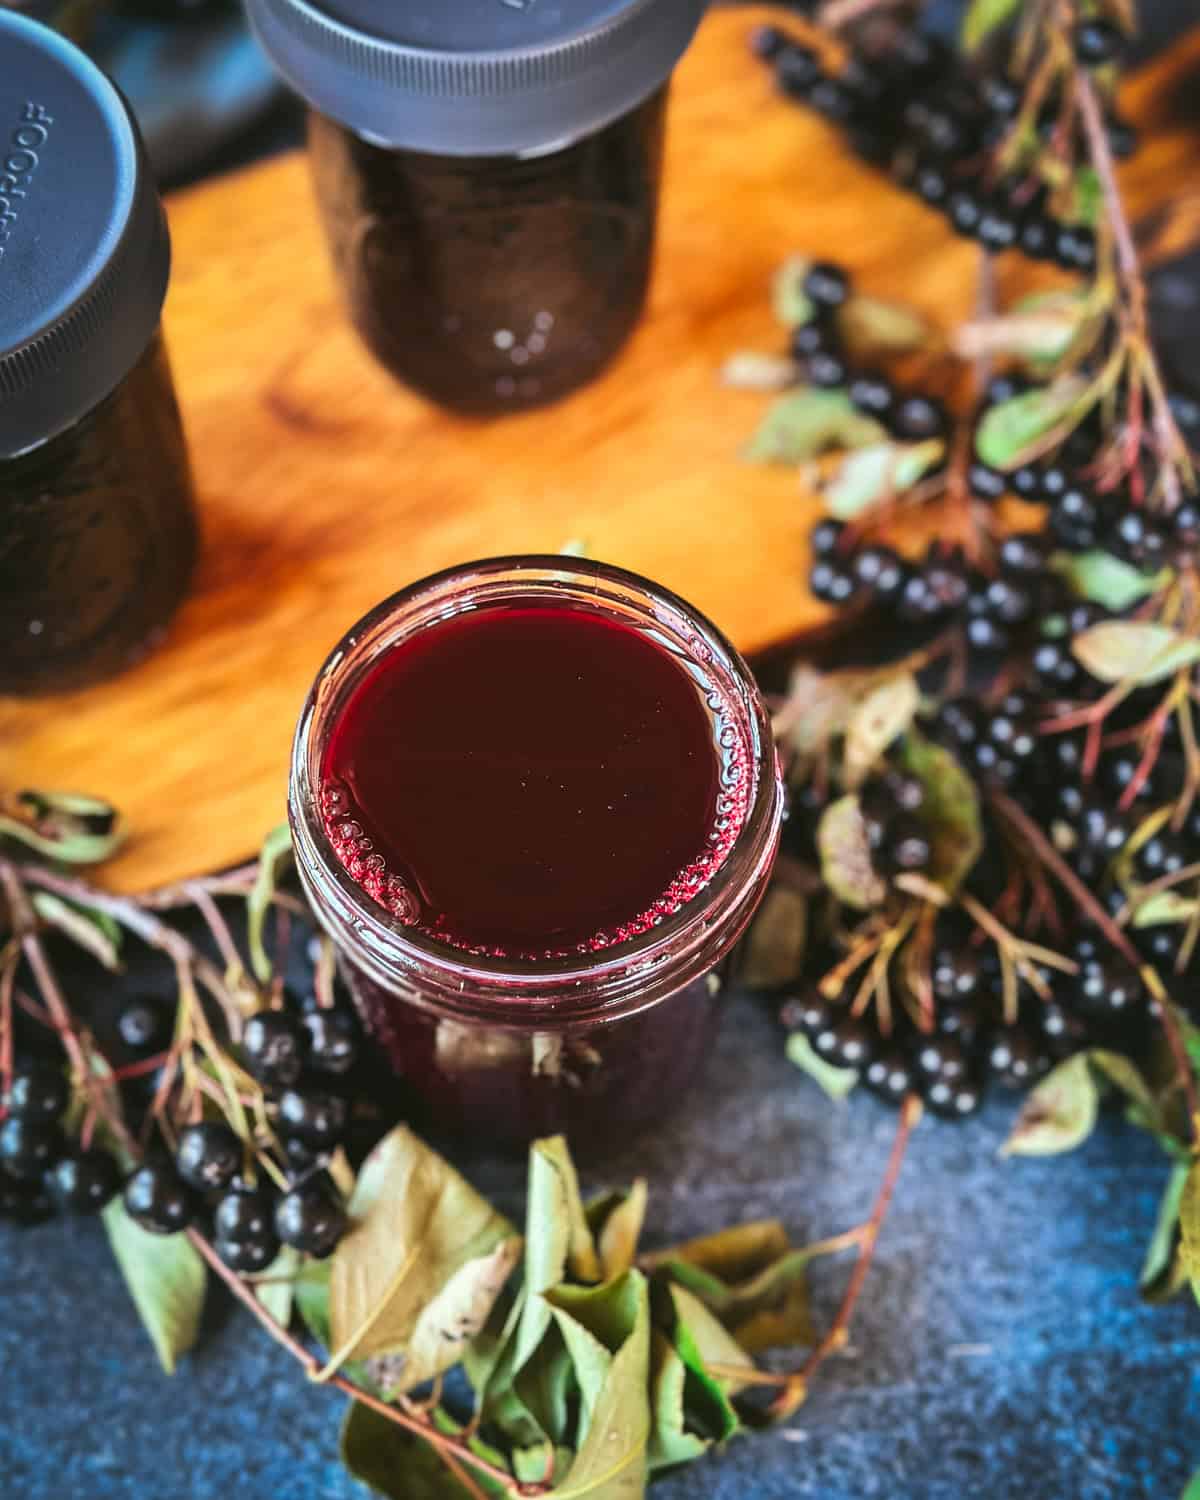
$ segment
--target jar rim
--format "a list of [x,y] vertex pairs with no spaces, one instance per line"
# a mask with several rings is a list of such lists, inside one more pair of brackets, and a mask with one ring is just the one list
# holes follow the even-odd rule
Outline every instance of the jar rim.
[[[609,564],[557,554],[529,554],[485,559],[448,568],[416,582],[385,599],[351,627],[328,655],[313,683],[298,722],[293,746],[288,802],[298,869],[316,913],[354,963],[381,983],[421,987],[415,1002],[462,1020],[465,1015],[542,1024],[632,1013],[713,968],[748,922],[772,865],[778,842],[783,795],[769,717],[747,665],[719,629],[677,595],[635,573]],[[596,952],[538,961],[477,955],[438,941],[386,912],[341,866],[325,833],[319,806],[320,761],[325,737],[361,677],[396,641],[470,605],[485,593],[517,597],[539,594],[601,606],[641,607],[645,618],[661,625],[669,617],[689,632],[699,661],[720,670],[747,742],[753,785],[740,826],[724,858],[700,891],[649,930]],[[447,607],[427,621],[419,618],[436,600]],[[449,611],[449,600],[460,590],[459,609]],[[388,629],[415,620],[409,632]]]

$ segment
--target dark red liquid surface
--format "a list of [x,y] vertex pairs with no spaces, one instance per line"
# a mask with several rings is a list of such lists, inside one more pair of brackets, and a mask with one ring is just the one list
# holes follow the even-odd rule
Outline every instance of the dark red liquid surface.
[[[739,779],[739,756],[718,752],[716,722],[699,685],[678,659],[631,628],[579,608],[533,605],[472,610],[429,627],[385,655],[351,697],[333,729],[322,772],[324,826],[345,868],[377,900],[396,915],[455,946],[507,956],[537,958],[602,948],[645,929],[689,900],[720,864],[741,823],[727,792]],[[726,787],[718,817],[723,767]]]

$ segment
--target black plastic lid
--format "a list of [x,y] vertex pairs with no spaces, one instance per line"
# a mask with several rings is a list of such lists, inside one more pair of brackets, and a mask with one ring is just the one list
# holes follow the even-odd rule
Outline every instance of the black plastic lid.
[[448,155],[508,155],[545,150],[591,133],[636,105],[664,82],[691,41],[708,0],[321,0],[246,0],[250,20],[276,66],[308,103],[366,138],[388,146]]
[[165,221],[135,125],[117,89],[77,48],[50,30],[9,10],[0,9],[0,455],[14,455],[65,429],[105,399],[142,355],[158,326],[169,274],[170,252]]

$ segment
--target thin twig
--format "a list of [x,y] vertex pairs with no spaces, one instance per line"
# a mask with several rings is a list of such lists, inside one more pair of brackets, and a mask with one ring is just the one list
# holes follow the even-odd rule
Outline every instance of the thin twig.
[[91,1109],[97,1117],[103,1119],[122,1146],[131,1150],[133,1139],[119,1114],[106,1099],[101,1077],[86,1054],[72,1022],[70,1010],[46,955],[37,930],[37,919],[16,868],[7,861],[0,861],[0,882],[3,886],[14,930],[20,941],[23,954],[34,976],[39,993]]
[[1102,190],[1117,263],[1125,296],[1125,313],[1135,341],[1140,369],[1134,378],[1144,378],[1150,394],[1153,425],[1160,450],[1162,479],[1167,510],[1174,510],[1182,499],[1181,474],[1191,480],[1191,466],[1187,448],[1168,402],[1150,338],[1146,288],[1132,231],[1117,182],[1115,165],[1101,107],[1092,78],[1086,68],[1075,69],[1074,92],[1091,161]]
[[899,1122],[886,1169],[872,1212],[862,1230],[861,1246],[846,1292],[830,1330],[799,1371],[788,1378],[784,1388],[769,1409],[772,1418],[783,1419],[792,1414],[805,1399],[811,1378],[826,1358],[846,1346],[851,1319],[871,1266],[880,1231],[898,1180],[913,1128],[920,1118],[923,1106],[918,1095],[908,1094],[901,1108]]
[[[1072,871],[1039,826],[1007,794],[992,790],[991,797],[993,807],[1023,835],[1037,855],[1077,902],[1084,913],[1100,930],[1109,942],[1139,974],[1145,975],[1146,967],[1128,937],[1076,873]],[[1188,1112],[1194,1133],[1200,1130],[1200,1112],[1195,1079],[1177,1023],[1169,1005],[1159,1004],[1158,1011],[1164,1034],[1171,1052],[1188,1105]]]

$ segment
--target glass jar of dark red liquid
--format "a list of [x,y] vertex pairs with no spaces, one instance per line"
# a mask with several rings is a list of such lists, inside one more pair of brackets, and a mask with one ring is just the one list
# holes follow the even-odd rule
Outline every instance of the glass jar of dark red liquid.
[[0,447],[0,693],[39,693],[83,686],[127,667],[157,641],[186,589],[195,559],[196,533],[187,455],[159,325],[171,258],[166,226],[136,127],[118,91],[82,53],[55,33],[9,11],[0,10]]
[[488,414],[532,407],[564,396],[595,376],[620,349],[637,323],[645,301],[655,236],[667,80],[695,31],[708,0],[438,0],[249,0],[248,12],[270,56],[311,106],[310,144],[319,208],[354,322],[373,353],[399,378],[434,401],[465,414]]
[[744,662],[713,626],[682,601],[633,573],[563,557],[527,557],[483,562],[442,573],[391,598],[352,629],[322,667],[299,723],[291,774],[290,811],[300,873],[319,919],[338,945],[345,974],[368,1029],[441,1126],[512,1145],[561,1129],[581,1146],[625,1138],[671,1109],[699,1069],[715,1033],[725,959],[762,896],[778,845],[782,796],[768,718]]

